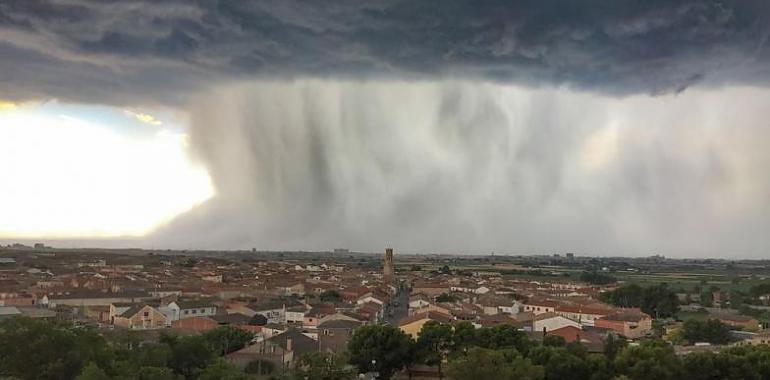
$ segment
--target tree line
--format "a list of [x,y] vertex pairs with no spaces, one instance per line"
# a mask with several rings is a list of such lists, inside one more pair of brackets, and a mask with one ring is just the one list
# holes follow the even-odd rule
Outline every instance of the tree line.
[[618,307],[629,308],[640,308],[642,312],[649,314],[655,319],[662,318],[671,318],[675,317],[679,310],[679,300],[675,292],[664,283],[645,287],[634,284],[624,285],[612,291],[601,293],[599,297],[601,301]]
[[[525,333],[507,325],[476,329],[468,322],[461,322],[453,327],[435,322],[428,322],[424,326],[418,338],[413,340],[399,330],[388,326],[367,326],[357,330],[349,347],[352,362],[360,372],[378,372],[381,379],[388,379],[399,370],[409,371],[416,364],[436,365],[442,377],[455,380],[499,379],[548,380],[570,379],[575,380],[667,380],[770,379],[770,346],[728,346],[719,352],[698,352],[685,355],[677,355],[673,346],[662,339],[650,339],[631,345],[622,338],[610,335],[605,339],[602,352],[589,352],[585,346],[576,342],[566,343],[562,337],[546,335],[540,342],[531,341]],[[695,342],[714,338],[716,343],[725,343],[729,341],[725,334],[728,329],[718,321],[694,322],[686,322],[683,332],[686,338]]]
[[[132,333],[120,334],[109,342],[94,330],[24,318],[14,318],[0,322],[0,378],[40,380],[59,379],[96,380],[129,379],[152,380],[243,380],[255,378],[257,370],[274,380],[352,380],[360,373],[376,373],[380,379],[390,379],[400,371],[409,376],[418,365],[432,365],[442,377],[455,380],[506,379],[552,380],[563,379],[586,380],[663,380],[770,379],[770,346],[744,346],[727,348],[718,353],[702,352],[680,356],[671,344],[657,338],[630,345],[622,338],[610,335],[605,339],[602,352],[591,352],[581,343],[567,343],[561,336],[547,335],[540,341],[531,340],[527,334],[510,325],[503,324],[485,328],[475,328],[469,321],[450,325],[429,320],[415,340],[396,327],[381,325],[363,326],[356,330],[343,354],[315,352],[301,357],[293,370],[278,371],[268,362],[251,363],[244,371],[225,362],[221,356],[247,345],[252,335],[236,328],[221,327],[199,335],[186,336],[162,335],[157,342],[146,342]],[[686,322],[682,335],[693,342],[708,339],[724,342],[726,328],[717,322]]]

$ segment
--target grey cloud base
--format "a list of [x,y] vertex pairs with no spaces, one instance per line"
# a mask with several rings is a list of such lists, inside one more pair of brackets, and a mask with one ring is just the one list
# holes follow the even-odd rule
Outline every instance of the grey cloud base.
[[513,1],[417,1],[405,0],[273,1],[7,0],[0,3],[0,89],[4,97],[19,99],[56,97],[62,100],[119,104],[149,104],[184,105],[191,95],[217,82],[260,76],[366,79],[375,78],[435,78],[447,76],[538,86],[542,84],[564,84],[577,88],[614,94],[678,92],[699,81],[713,86],[728,83],[767,83],[770,53],[765,48],[770,26],[770,5],[764,0],[598,1],[527,0]]

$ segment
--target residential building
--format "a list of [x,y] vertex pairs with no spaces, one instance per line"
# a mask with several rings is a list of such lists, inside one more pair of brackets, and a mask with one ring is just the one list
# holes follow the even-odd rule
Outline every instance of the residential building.
[[555,313],[562,316],[576,321],[585,326],[593,326],[596,319],[615,313],[616,310],[605,308],[601,308],[578,305],[558,305],[555,309]]
[[303,334],[297,330],[291,329],[285,332],[248,346],[225,356],[225,360],[243,369],[249,363],[257,359],[269,361],[275,364],[276,368],[291,368],[295,364],[296,360],[304,354],[320,350],[317,341]]
[[321,322],[317,327],[318,331],[319,342],[321,350],[338,353],[344,352],[347,348],[347,344],[356,329],[362,325],[360,321],[345,319],[335,319]]
[[527,312],[531,312],[537,315],[545,313],[551,313],[555,312],[557,304],[556,302],[549,300],[532,299],[523,303],[522,306],[523,311]]
[[546,313],[536,314],[532,322],[532,330],[537,332],[544,331],[546,332],[559,329],[564,327],[571,326],[579,329],[582,325],[576,321],[551,312]]
[[598,328],[610,329],[623,336],[630,339],[635,339],[643,337],[649,334],[652,329],[652,320],[649,315],[638,310],[623,310],[613,314],[599,318],[594,321],[594,326]]
[[179,300],[171,302],[167,306],[167,308],[170,312],[170,321],[199,316],[212,316],[216,314],[218,308],[209,300]]
[[432,311],[427,312],[414,315],[405,319],[400,322],[399,327],[402,331],[413,338],[417,338],[424,324],[430,321],[437,321],[443,323],[450,323],[455,319],[450,315]]
[[118,316],[114,317],[114,324],[117,326],[130,329],[158,329],[166,327],[167,320],[166,315],[154,307],[147,305],[136,305],[131,307]]

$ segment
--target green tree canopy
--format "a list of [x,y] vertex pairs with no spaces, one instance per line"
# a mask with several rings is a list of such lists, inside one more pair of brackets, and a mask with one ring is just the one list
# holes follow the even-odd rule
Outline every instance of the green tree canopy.
[[589,284],[596,285],[604,285],[611,284],[617,282],[616,278],[608,274],[603,273],[596,271],[585,271],[581,273],[580,280]]
[[529,349],[531,343],[524,332],[520,331],[515,327],[507,324],[502,324],[491,327],[476,330],[476,344],[480,347],[492,349],[498,349],[513,348],[525,354]]
[[341,295],[338,291],[334,290],[327,290],[320,294],[320,300],[324,302],[338,302],[342,300],[342,296]]
[[220,355],[224,355],[240,349],[244,347],[249,342],[254,338],[253,334],[247,331],[235,327],[227,326],[222,326],[206,332],[202,334],[202,335],[209,344],[214,352]]
[[514,352],[508,356],[502,351],[475,347],[468,350],[466,354],[458,356],[449,362],[447,368],[447,375],[454,380],[473,380],[488,379],[511,380],[540,380],[544,379],[544,371],[543,367],[532,364],[530,360],[522,357]]
[[192,379],[199,375],[206,367],[215,362],[216,358],[216,354],[211,347],[211,343],[202,335],[179,337],[172,335],[166,335],[161,337],[161,342],[168,344],[171,350],[171,355],[168,365],[174,372],[183,376],[187,379]]
[[346,365],[346,359],[331,353],[314,352],[302,356],[299,360],[295,372],[295,379],[300,380],[345,380],[354,379],[356,375],[355,370]]
[[256,326],[264,326],[268,323],[268,319],[264,315],[257,313],[252,316],[249,322],[249,325]]
[[198,378],[198,380],[247,380],[250,378],[245,373],[236,367],[221,360],[219,360],[203,369]]
[[[106,368],[112,360],[113,354],[102,337],[93,330],[55,324],[50,322],[21,317],[3,320],[0,324],[0,374],[21,379],[74,379],[88,363],[93,363],[95,367]],[[90,370],[88,375],[93,375],[94,371]]]
[[659,318],[674,317],[679,309],[679,301],[676,293],[665,284],[659,284],[646,287],[641,287],[635,284],[628,284],[620,287],[613,291],[603,293],[599,298],[603,301],[619,307],[639,307],[644,312],[655,318]]
[[387,380],[397,371],[404,367],[410,353],[410,347],[413,343],[410,337],[400,330],[391,326],[377,325],[364,326],[357,329],[348,344],[348,349],[350,353],[350,363],[358,367],[361,372],[367,372],[374,371],[379,373],[380,378]]
[[276,367],[274,363],[267,360],[255,359],[247,364],[244,370],[247,374],[266,375],[272,374],[275,371]]
[[680,380],[683,372],[680,360],[675,354],[672,346],[665,342],[657,340],[652,341],[645,341],[637,346],[631,346],[625,349],[618,354],[615,360],[615,368],[621,373],[627,375],[631,378],[637,380]]
[[453,302],[457,301],[457,297],[450,293],[443,293],[436,297],[436,302],[442,303],[447,302]]
[[452,344],[453,332],[453,328],[449,325],[441,323],[437,321],[429,321],[423,325],[416,343],[417,351],[419,356],[425,364],[438,366],[440,378],[442,375],[442,363]]
[[682,329],[682,337],[692,344],[699,342],[706,342],[714,344],[725,344],[731,342],[730,328],[719,320],[713,319],[702,321],[692,319],[684,322]]

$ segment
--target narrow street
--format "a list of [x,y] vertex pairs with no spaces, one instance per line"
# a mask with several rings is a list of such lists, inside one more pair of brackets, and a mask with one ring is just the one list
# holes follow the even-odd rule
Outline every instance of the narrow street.
[[[398,326],[399,322],[408,316],[409,290],[407,289],[402,289],[397,296],[393,304],[392,315],[388,315],[386,318],[387,323],[393,326]],[[395,306],[395,302],[397,302],[399,306]]]

